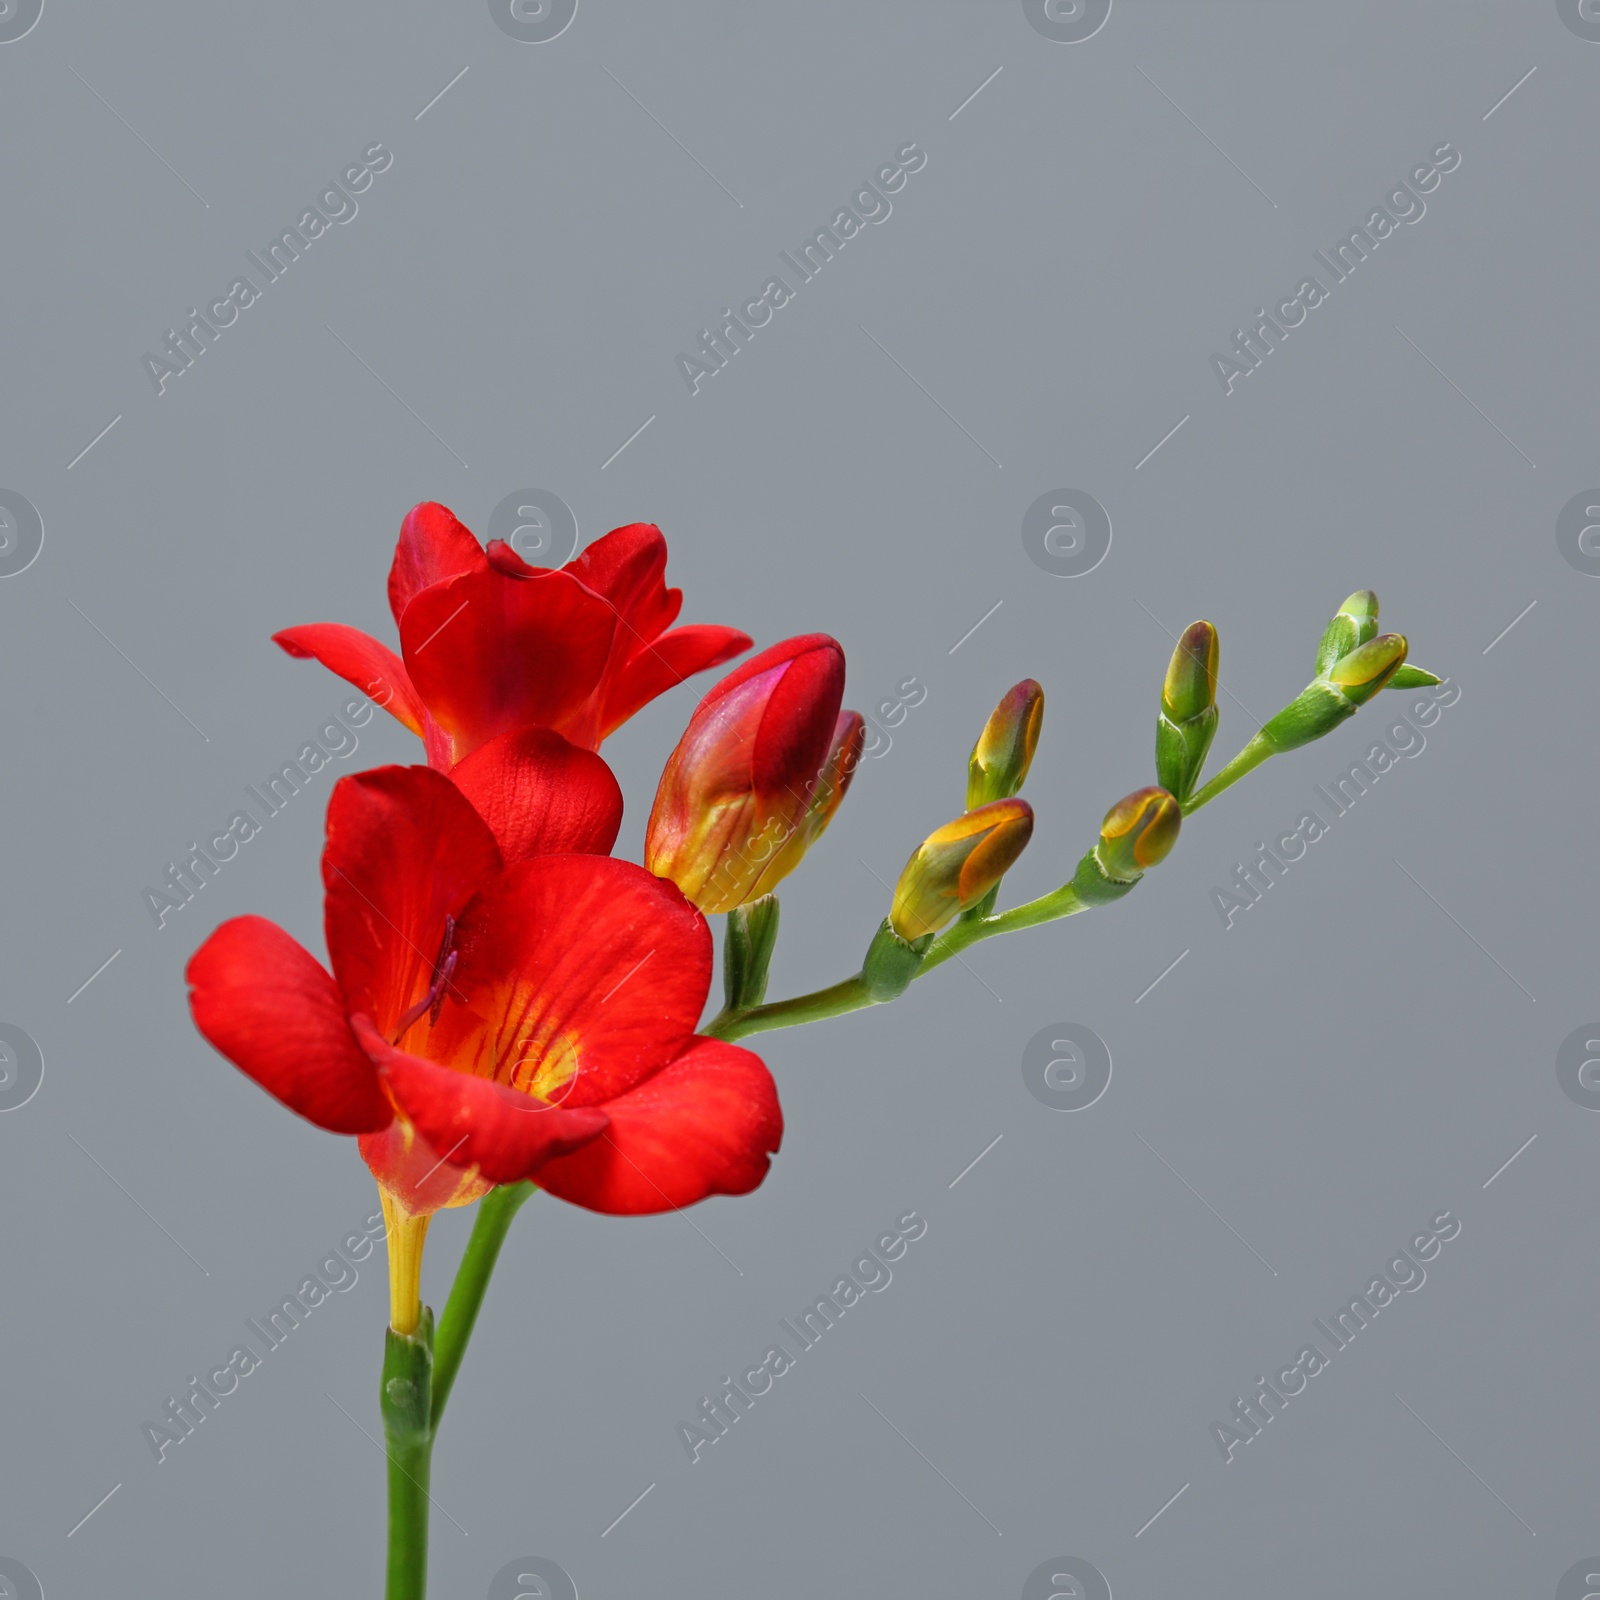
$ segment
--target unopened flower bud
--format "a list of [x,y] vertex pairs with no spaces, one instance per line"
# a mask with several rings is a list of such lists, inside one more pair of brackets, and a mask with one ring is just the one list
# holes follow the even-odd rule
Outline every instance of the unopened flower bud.
[[861,723],[854,713],[839,714],[845,670],[842,648],[825,634],[788,640],[744,662],[704,697],[665,767],[646,830],[644,861],[651,872],[671,880],[705,913],[723,912],[767,894],[797,863],[833,815],[855,768],[851,748],[859,754]]
[[1025,679],[1006,693],[987,721],[969,759],[966,805],[969,810],[1016,794],[1021,789],[1036,749],[1042,724],[1044,692],[1036,680]]
[[1385,634],[1363,643],[1335,664],[1329,674],[1329,681],[1357,706],[1362,705],[1386,685],[1404,662],[1409,644],[1403,635]]
[[998,883],[1026,846],[1033,828],[1033,810],[1024,800],[1009,798],[988,803],[966,813],[932,833],[912,855],[895,886],[889,921],[895,934],[908,942],[935,932],[982,899]]
[[1251,744],[1265,743],[1265,754],[1286,752],[1323,736],[1348,718],[1386,684],[1404,661],[1408,641],[1401,635],[1383,635],[1362,644],[1334,664],[1328,678],[1314,681],[1293,701],[1263,726]]
[[1376,594],[1370,590],[1361,590],[1347,597],[1324,631],[1316,656],[1316,676],[1324,677],[1335,662],[1376,636],[1379,604]]
[[1176,799],[1166,789],[1152,786],[1137,790],[1117,802],[1106,814],[1093,855],[1108,878],[1124,882],[1137,881],[1144,871],[1164,860],[1176,843],[1183,815]]
[[1190,624],[1175,649],[1163,684],[1156,742],[1157,777],[1161,786],[1171,792],[1180,803],[1187,798],[1197,780],[1216,731],[1218,716],[1215,700],[1220,646],[1215,628],[1206,620]]

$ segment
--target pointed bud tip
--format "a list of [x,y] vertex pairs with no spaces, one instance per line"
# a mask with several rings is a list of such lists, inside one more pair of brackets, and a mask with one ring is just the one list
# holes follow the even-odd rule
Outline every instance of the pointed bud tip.
[[1171,659],[1162,690],[1163,707],[1171,721],[1182,722],[1200,714],[1215,703],[1219,658],[1219,641],[1217,631],[1210,622],[1201,620],[1191,624],[1180,638]]
[[1409,647],[1405,636],[1397,634],[1383,634],[1357,647],[1333,666],[1329,675],[1331,682],[1343,688],[1363,687],[1380,678],[1387,679],[1404,661]]
[[1006,693],[988,718],[969,759],[966,805],[970,809],[1015,795],[1023,785],[1036,750],[1042,726],[1044,691],[1036,679],[1024,679]]
[[1375,592],[1369,589],[1353,592],[1339,607],[1340,613],[1358,620],[1376,620],[1379,613],[1379,602]]

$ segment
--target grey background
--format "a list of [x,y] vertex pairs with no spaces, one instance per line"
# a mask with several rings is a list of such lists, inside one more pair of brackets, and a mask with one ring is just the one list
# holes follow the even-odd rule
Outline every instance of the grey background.
[[[0,481],[41,510],[43,553],[0,587],[9,756],[0,772],[8,899],[0,1011],[44,1049],[40,1092],[1,1120],[0,1548],[57,1594],[374,1594],[382,1580],[376,1371],[386,1302],[377,1258],[159,1467],[138,1432],[374,1206],[356,1151],[276,1110],[194,1034],[180,981],[186,957],[222,917],[259,911],[319,950],[322,778],[159,932],[139,894],[341,703],[342,685],[268,642],[286,624],[341,619],[390,635],[382,578],[403,511],[435,497],[480,530],[504,494],[534,484],[567,500],[584,540],[637,517],[665,528],[689,619],[839,636],[864,711],[914,674],[929,692],[860,775],[825,844],[786,887],[775,995],[851,971],[909,849],[960,805],[966,751],[998,694],[1034,674],[1050,697],[1030,794],[1040,821],[1007,897],[1059,883],[1115,797],[1151,779],[1152,717],[1172,631],[1204,615],[1222,630],[1222,758],[1305,682],[1324,619],[1358,585],[1463,694],[1402,765],[1227,932],[1207,893],[1369,745],[1374,715],[1271,765],[1190,822],[1175,856],[1119,907],[977,949],[886,1009],[755,1041],[781,1083],[788,1137],[762,1190],[657,1220],[615,1221],[538,1197],[515,1228],[436,1456],[435,1592],[477,1596],[519,1554],[559,1561],[584,1595],[1012,1595],[1053,1554],[1093,1561],[1119,1595],[1546,1594],[1599,1540],[1595,1362],[1599,1118],[1560,1093],[1555,1050],[1595,1015],[1592,642],[1600,585],[1558,555],[1555,517],[1600,476],[1595,441],[1594,184],[1600,54],[1543,0],[1326,6],[1121,1],[1091,41],[1050,43],[1014,3],[660,7],[586,1],[558,40],[515,43],[479,4],[89,7],[48,0],[34,30],[0,49],[5,401]],[[1406,1296],[1226,1467],[1207,1427],[1441,1207],[1464,1227]],[[909,1207],[930,1227],[874,1295],[693,1466],[673,1426]],[[1443,140],[1463,153],[1418,224],[1384,247],[1228,398],[1206,360]],[[338,228],[158,399],[138,361],[374,140],[396,157]],[[692,398],[673,359],[909,140],[930,157],[873,227]],[[1057,1020],[1094,1028],[1116,1062],[1107,1094],[1077,1115],[1039,1105],[1019,1070],[1025,1042]],[[1023,553],[1023,511],[1061,485],[1094,494],[1116,533],[1090,576],[1047,577]],[[621,849],[636,855],[654,780],[705,679],[658,700],[606,746],[630,801]],[[424,1292],[441,1302],[468,1218],[435,1225]],[[378,718],[350,766],[421,758],[410,735]]]

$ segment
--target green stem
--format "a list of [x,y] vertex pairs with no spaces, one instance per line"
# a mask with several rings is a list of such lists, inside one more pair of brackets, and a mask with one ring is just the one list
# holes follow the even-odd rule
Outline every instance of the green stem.
[[973,921],[959,919],[935,939],[923,960],[918,977],[983,939],[1060,919],[1093,907],[1080,898],[1074,885],[1070,882],[1045,895],[1002,912]]
[[[741,1009],[726,1008],[700,1031],[706,1036],[732,1041],[755,1033],[835,1017],[896,997],[874,993],[860,973],[824,989],[772,1003]],[[933,941],[921,959],[916,978],[985,938],[1065,917],[1092,907],[1079,896],[1073,884],[1069,883],[1043,896],[995,915],[958,919]]]
[[1192,814],[1275,753],[1278,746],[1257,733],[1215,776],[1184,803],[1182,809],[1185,816]]
[[875,1003],[861,975],[857,974],[822,990],[742,1011],[725,1009],[700,1031],[705,1036],[730,1041],[758,1032],[810,1022],[845,1014]]
[[411,1336],[387,1330],[380,1394],[388,1467],[388,1534],[386,1600],[424,1600],[426,1590],[429,1517],[428,1489],[433,1435],[429,1424],[433,1329],[431,1313],[425,1307],[417,1329]]
[[530,1181],[493,1188],[479,1203],[476,1219],[440,1321],[435,1343],[430,1428],[436,1430],[472,1334],[492,1274],[512,1220],[536,1188]]

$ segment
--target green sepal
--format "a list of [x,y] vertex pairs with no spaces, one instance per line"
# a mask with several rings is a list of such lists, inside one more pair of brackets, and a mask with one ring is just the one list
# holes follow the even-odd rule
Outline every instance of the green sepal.
[[1111,903],[1122,898],[1138,884],[1139,876],[1127,881],[1108,875],[1097,858],[1095,851],[1091,850],[1082,857],[1070,883],[1079,900],[1086,906],[1097,906]]
[[1384,687],[1391,689],[1416,689],[1435,686],[1443,682],[1442,677],[1419,667],[1406,662],[1397,670]]
[[761,1004],[766,994],[769,967],[779,928],[779,905],[775,895],[769,894],[729,911],[727,920],[724,945],[724,984],[727,1010],[745,1010]]
[[1156,765],[1157,783],[1172,794],[1181,804],[1187,800],[1200,776],[1218,725],[1218,711],[1214,704],[1195,716],[1181,721],[1172,721],[1164,711],[1159,712],[1156,742]]
[[1282,710],[1264,724],[1253,740],[1265,741],[1274,753],[1287,751],[1319,739],[1354,714],[1358,707],[1340,690],[1324,682],[1314,682]]
[[380,1405],[386,1437],[397,1445],[415,1445],[431,1438],[434,1319],[432,1309],[423,1305],[418,1326],[413,1334],[406,1335],[387,1329],[380,1389]]
[[893,1000],[903,993],[917,974],[934,934],[926,934],[909,943],[896,934],[886,917],[874,937],[862,964],[861,979],[874,1003]]

